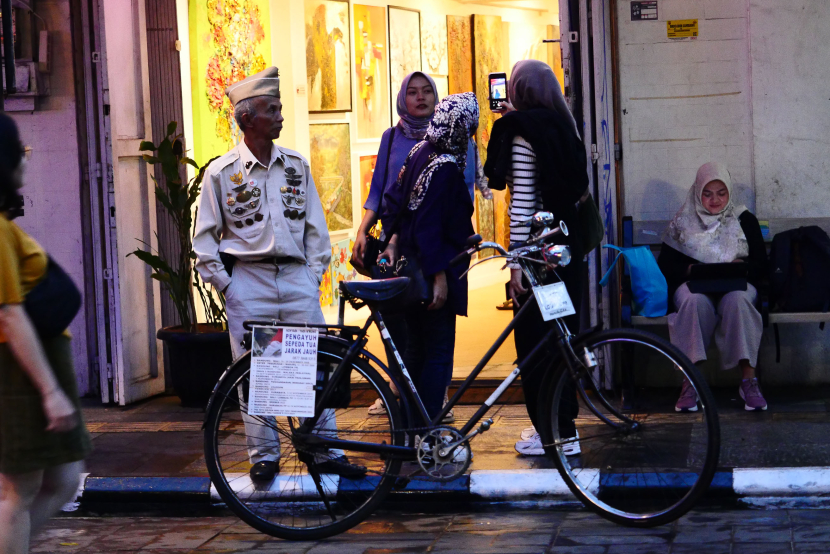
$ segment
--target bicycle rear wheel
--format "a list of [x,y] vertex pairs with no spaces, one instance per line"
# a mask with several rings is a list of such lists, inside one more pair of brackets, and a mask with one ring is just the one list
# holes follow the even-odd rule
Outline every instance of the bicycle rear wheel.
[[[365,466],[366,476],[349,478],[319,471],[319,464],[341,452],[313,450],[303,445],[299,418],[248,416],[245,402],[250,372],[250,356],[238,363],[216,389],[206,420],[205,453],[210,477],[221,498],[236,515],[259,531],[288,540],[316,540],[344,532],[366,518],[384,499],[399,472],[401,461],[379,454],[345,451],[349,463]],[[347,408],[323,411],[315,433],[354,441],[403,445],[404,437],[398,404],[388,385],[365,360],[358,358],[351,365],[351,399]],[[279,456],[279,472],[270,483],[256,483],[250,479],[251,457],[256,452]],[[333,372],[346,352],[346,346],[321,337],[318,352],[318,371]],[[379,397],[386,407],[386,414],[367,418],[365,409]]]
[[[539,418],[543,443],[572,492],[588,507],[603,517],[620,524],[639,527],[657,526],[673,521],[685,514],[706,491],[714,476],[719,458],[720,436],[718,417],[711,392],[696,367],[675,347],[653,334],[634,329],[615,329],[600,332],[572,346],[580,362],[589,367],[595,358],[600,371],[588,371],[579,386],[585,385],[587,402],[580,398],[576,405],[576,385],[564,363],[543,392]],[[641,393],[634,408],[624,408],[620,394],[600,388],[593,373],[598,375],[605,364],[621,357],[628,363],[634,364],[635,374],[643,377],[648,371],[653,380],[660,378],[672,389]],[[674,402],[682,377],[688,379],[699,396],[699,410],[687,413],[675,413]],[[574,437],[571,418],[579,412],[574,421],[578,438]],[[574,450],[581,450],[577,455],[569,455]]]

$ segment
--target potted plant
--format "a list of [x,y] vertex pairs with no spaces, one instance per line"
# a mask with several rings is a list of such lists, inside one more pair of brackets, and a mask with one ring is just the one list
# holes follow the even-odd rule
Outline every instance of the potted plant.
[[[164,187],[154,177],[156,198],[170,217],[176,232],[177,253],[165,252],[161,245],[158,252],[153,252],[149,244],[143,243],[146,249],[137,249],[128,255],[134,255],[152,268],[151,277],[161,282],[168,292],[177,312],[180,325],[159,329],[157,338],[164,341],[168,355],[168,365],[174,389],[184,406],[204,406],[221,374],[232,360],[223,296],[203,282],[194,267],[196,256],[192,248],[192,239],[195,204],[199,196],[202,181],[207,164],[201,167],[192,159],[184,155],[182,135],[176,133],[176,121],[168,124],[166,137],[157,145],[149,141],[141,141],[140,150],[147,153],[143,157],[147,164],[160,164],[164,178]],[[181,169],[185,164],[197,169],[197,176],[185,182],[181,177]],[[197,321],[196,294],[203,309],[206,321],[202,324]]]

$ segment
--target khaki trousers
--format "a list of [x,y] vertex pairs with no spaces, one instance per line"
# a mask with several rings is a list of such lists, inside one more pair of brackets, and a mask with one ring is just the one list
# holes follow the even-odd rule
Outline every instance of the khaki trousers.
[[[319,303],[317,278],[307,265],[295,263],[276,266],[272,263],[246,262],[239,261],[234,265],[232,279],[225,295],[231,345],[234,360],[246,352],[242,343],[245,331],[243,324],[245,320],[277,320],[285,322],[321,324],[325,322]],[[247,409],[240,386],[239,393],[246,433],[249,458],[252,464],[262,461],[277,461],[280,457],[280,440],[276,429],[275,418],[253,417],[247,415]],[[315,432],[329,431],[330,436],[335,436],[336,423],[333,410],[324,410]],[[344,454],[339,450],[331,450],[329,456],[317,457],[323,459]],[[262,420],[270,421],[269,425],[265,425]]]
[[713,336],[720,352],[723,369],[730,369],[738,365],[740,360],[746,359],[752,367],[756,367],[763,328],[761,315],[753,305],[758,293],[752,284],[747,284],[747,291],[735,291],[720,295],[695,294],[690,292],[686,282],[677,289],[673,298],[678,311],[668,316],[669,331],[671,343],[675,345],[695,363],[707,359],[706,350]]

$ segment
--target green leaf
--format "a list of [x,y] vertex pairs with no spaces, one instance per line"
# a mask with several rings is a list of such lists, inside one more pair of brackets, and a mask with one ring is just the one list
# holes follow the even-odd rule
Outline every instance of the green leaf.
[[199,165],[192,159],[188,157],[183,157],[182,159],[182,163],[185,163],[197,169],[199,169]]
[[156,150],[156,146],[152,142],[148,141],[141,141],[140,145],[139,146],[139,151],[152,151]]
[[160,159],[156,157],[148,155],[143,155],[143,159],[149,164],[155,164],[162,163]]
[[169,136],[174,134],[176,130],[177,126],[177,122],[176,121],[172,121],[168,123],[167,128],[166,134]]

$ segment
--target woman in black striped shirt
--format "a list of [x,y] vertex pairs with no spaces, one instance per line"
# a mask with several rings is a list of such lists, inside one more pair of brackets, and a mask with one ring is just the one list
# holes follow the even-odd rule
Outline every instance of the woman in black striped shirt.
[[[509,86],[509,97],[515,109],[507,104],[506,114],[493,125],[484,169],[491,188],[502,190],[507,186],[511,189],[510,221],[511,249],[528,240],[530,231],[528,223],[534,213],[541,210],[553,212],[557,220],[564,221],[571,233],[560,241],[570,246],[572,254],[571,265],[557,269],[578,311],[581,306],[583,254],[578,235],[577,204],[589,198],[586,154],[573,117],[568,109],[555,75],[547,64],[536,60],[523,60],[514,65]],[[522,381],[528,413],[535,428],[526,429],[515,450],[524,455],[544,455],[544,448],[535,427],[537,416],[537,396],[542,387],[542,380],[553,360],[547,359],[522,370]],[[520,364],[542,338],[549,327],[537,309],[523,317],[516,328],[514,335]],[[533,294],[519,267],[511,267],[511,279],[508,289],[516,311]],[[562,404],[566,407],[560,415],[560,425],[564,437],[577,435],[573,420],[578,412],[575,389],[566,395],[573,401]],[[574,333],[579,330],[579,311],[565,320]],[[579,454],[579,442],[571,442],[566,447],[566,454]]]

